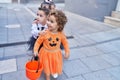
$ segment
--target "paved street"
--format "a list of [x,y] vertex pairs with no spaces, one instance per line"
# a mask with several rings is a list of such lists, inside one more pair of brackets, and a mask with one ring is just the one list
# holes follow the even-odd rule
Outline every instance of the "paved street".
[[[70,58],[67,60],[62,60],[64,61],[63,70],[63,75],[59,76],[58,80],[120,80],[120,28],[115,26],[110,26],[110,25],[95,21],[81,16],[70,12],[64,9],[65,4],[55,4],[57,5],[57,9],[60,9],[64,11],[68,18],[68,22],[66,26],[64,31],[67,37],[71,37],[72,35],[72,38],[68,39],[70,47]],[[31,32],[31,24],[35,16],[35,14],[39,5],[40,4],[33,4],[35,5],[29,4],[0,4],[0,80],[28,80],[25,75],[25,62],[31,59],[31,54],[33,54],[29,51],[27,51],[28,47],[28,45],[26,44],[29,39],[31,35],[30,30]],[[43,73],[39,80],[45,80],[44,78],[44,74]]]

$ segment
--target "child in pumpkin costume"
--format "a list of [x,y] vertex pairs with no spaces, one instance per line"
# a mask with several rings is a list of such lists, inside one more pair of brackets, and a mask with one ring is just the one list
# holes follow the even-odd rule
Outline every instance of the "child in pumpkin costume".
[[[64,27],[65,23],[66,25],[67,19],[65,15],[62,11],[56,10],[52,11],[51,12],[48,16],[48,22],[47,20],[48,29],[44,35],[40,35],[37,40],[34,47],[34,55],[37,56],[37,54],[40,58],[40,60],[43,64],[43,69],[46,75],[46,80],[50,80],[50,75],[51,75],[55,78],[60,74],[62,73],[62,53],[60,48],[60,44],[62,43],[64,47],[65,51],[65,55],[64,56],[67,60],[69,57],[69,52],[70,52],[68,44],[66,37],[63,32]],[[39,47],[43,42],[43,47],[41,48],[39,52],[41,54],[38,54],[38,51]]]

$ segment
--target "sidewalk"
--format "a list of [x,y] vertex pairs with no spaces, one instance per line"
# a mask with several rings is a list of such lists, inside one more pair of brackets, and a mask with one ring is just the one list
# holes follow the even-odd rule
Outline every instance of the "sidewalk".
[[[94,21],[90,19],[80,16],[65,10],[64,5],[65,4],[58,4],[57,6],[59,10],[60,9],[64,10],[68,18],[68,22],[65,28],[65,32],[67,36],[73,36],[73,38],[68,39],[70,47],[71,54],[69,60],[64,60],[63,71],[63,75],[59,76],[58,80],[120,80],[120,76],[119,78],[120,72],[120,28],[114,26],[110,26],[106,24],[99,22]],[[38,5],[33,5],[29,4],[25,5],[9,4],[0,4],[0,55],[0,80],[27,80],[26,76],[25,75],[25,62],[29,60],[32,57],[30,56],[31,52],[27,51],[28,47],[26,43],[31,35],[30,31],[32,21],[33,21],[35,13],[37,9]],[[39,80],[45,80],[43,73],[41,77]]]

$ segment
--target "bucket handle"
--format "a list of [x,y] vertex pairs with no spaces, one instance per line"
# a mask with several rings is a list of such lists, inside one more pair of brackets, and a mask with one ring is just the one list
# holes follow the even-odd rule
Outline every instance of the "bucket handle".
[[40,66],[40,60],[38,56],[32,56],[31,61],[36,60],[34,61],[38,61],[38,67],[36,71],[37,74]]

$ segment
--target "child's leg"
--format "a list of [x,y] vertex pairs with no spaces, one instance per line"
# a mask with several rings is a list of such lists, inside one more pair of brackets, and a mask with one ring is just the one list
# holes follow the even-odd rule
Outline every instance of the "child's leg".
[[50,75],[45,74],[46,76],[46,80],[50,80]]

